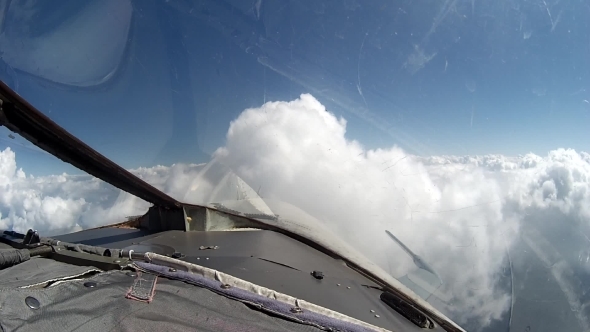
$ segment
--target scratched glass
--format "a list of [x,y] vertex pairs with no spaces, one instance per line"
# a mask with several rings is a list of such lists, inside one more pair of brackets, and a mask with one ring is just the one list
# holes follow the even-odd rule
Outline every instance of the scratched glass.
[[[308,0],[94,1],[66,0],[57,5],[46,1],[0,1],[0,78],[40,110],[95,149],[178,200],[246,212],[309,220],[332,232],[469,331],[589,331],[590,258],[590,134],[590,6],[584,1],[534,0],[477,1],[473,0],[415,1]],[[146,212],[149,204],[79,172],[2,127],[0,142],[0,227],[22,231],[33,227],[46,234],[71,231],[112,223]]]

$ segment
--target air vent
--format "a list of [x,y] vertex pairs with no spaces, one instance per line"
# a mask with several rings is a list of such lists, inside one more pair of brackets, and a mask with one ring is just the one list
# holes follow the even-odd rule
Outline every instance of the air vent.
[[393,294],[389,292],[383,292],[380,297],[382,301],[412,322],[416,325],[422,328],[427,328],[431,329],[434,328],[434,323],[425,315],[411,304]]

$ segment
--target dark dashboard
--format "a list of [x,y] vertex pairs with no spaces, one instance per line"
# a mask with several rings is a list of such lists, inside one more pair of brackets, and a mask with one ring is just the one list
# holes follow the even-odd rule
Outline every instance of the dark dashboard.
[[[130,247],[149,250],[166,255],[173,253],[182,260],[220,271],[273,290],[293,296],[392,331],[419,331],[423,329],[413,324],[379,299],[382,292],[379,286],[346,265],[344,261],[336,259],[285,235],[277,232],[264,230],[216,231],[199,231],[187,232],[174,230],[155,233],[137,229],[117,228],[101,228],[54,237],[61,241],[118,249]],[[437,326],[432,331],[443,330]]]

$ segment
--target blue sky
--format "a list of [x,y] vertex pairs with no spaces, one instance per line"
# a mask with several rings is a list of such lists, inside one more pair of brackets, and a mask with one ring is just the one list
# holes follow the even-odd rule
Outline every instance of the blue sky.
[[[130,24],[128,31],[116,25],[102,32],[112,36],[114,47],[97,47],[86,40],[99,37],[95,28],[104,17],[88,14],[84,22],[67,23],[70,14],[82,15],[79,6],[43,9],[40,14],[46,20],[20,21],[9,13],[6,34],[33,47],[45,38],[53,56],[31,56],[30,63],[15,62],[19,54],[5,49],[0,77],[52,119],[116,162],[130,168],[180,162],[205,162],[216,148],[223,145],[229,124],[247,107],[259,107],[264,101],[296,99],[301,93],[310,92],[332,112],[348,120],[347,136],[370,148],[397,146],[419,155],[456,154],[544,154],[561,146],[589,152],[590,104],[590,9],[581,1],[558,3],[539,1],[517,1],[482,3],[475,1],[444,1],[432,6],[420,1],[407,1],[397,4],[348,0],[305,4],[296,2],[234,1],[208,3],[206,8],[188,8],[134,2],[129,17],[124,5],[115,3],[108,13]],[[71,63],[60,63],[64,72],[82,77],[100,74],[101,68],[116,68],[115,76],[98,86],[83,87],[49,82],[31,75],[32,61],[50,76],[61,54],[70,54]],[[8,133],[3,128],[0,149],[9,146],[17,151],[18,165],[37,175],[73,170],[43,153],[21,147],[27,142],[7,138]],[[61,32],[61,40],[50,33],[40,33],[45,27]],[[59,25],[51,18],[64,17],[65,24]],[[73,32],[89,30],[87,35]]]

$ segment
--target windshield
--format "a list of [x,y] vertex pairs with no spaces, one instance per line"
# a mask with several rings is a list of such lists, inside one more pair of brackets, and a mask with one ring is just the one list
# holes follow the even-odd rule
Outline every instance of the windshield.
[[[363,1],[175,0],[150,2],[125,0],[48,2],[32,0],[0,2],[0,79],[54,121],[104,155],[179,201],[262,215],[295,219],[308,216],[344,241],[466,329],[477,331],[589,331],[590,213],[590,6],[584,1],[528,0]],[[48,236],[114,223],[145,212],[150,205],[64,163],[0,126],[0,228],[24,231],[31,227]]]

